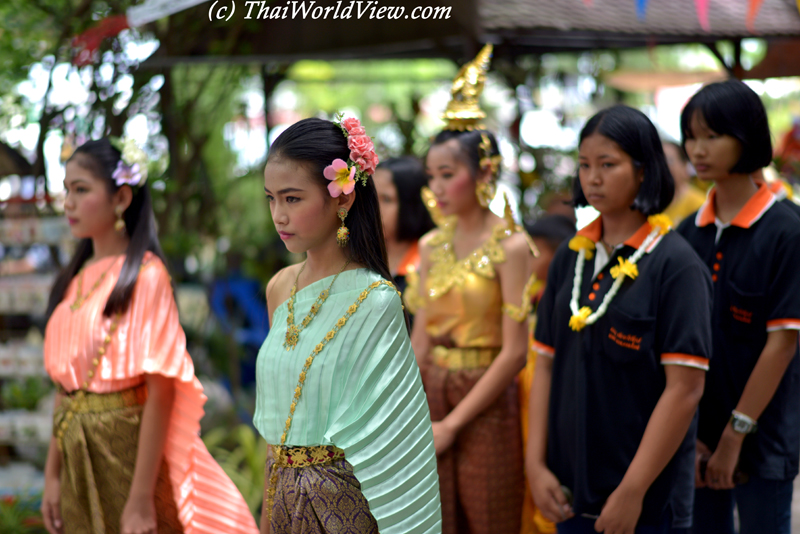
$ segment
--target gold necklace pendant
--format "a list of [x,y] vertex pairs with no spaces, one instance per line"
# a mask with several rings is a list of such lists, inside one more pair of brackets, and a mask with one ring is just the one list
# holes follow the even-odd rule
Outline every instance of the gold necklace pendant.
[[77,311],[100,285],[106,275],[113,267],[116,261],[113,261],[107,270],[102,273],[98,279],[92,286],[88,292],[83,296],[82,292],[84,271],[86,267],[85,266],[81,268],[78,274],[76,298],[70,306],[70,310],[73,312]]
[[74,312],[79,309],[82,304],[84,299],[82,295],[83,267],[78,274],[76,298],[70,306],[70,311]]
[[291,289],[290,298],[287,304],[287,328],[283,345],[286,350],[293,350],[299,341],[299,335],[310,323],[320,310],[323,303],[330,294],[330,290],[338,277],[353,260],[349,258],[346,262],[334,277],[327,289],[323,290],[319,295],[306,316],[301,322],[299,328],[294,322],[294,308],[295,298],[299,277],[305,269],[306,261],[302,266]]
[[285,337],[284,348],[294,348],[299,340],[299,336],[300,330],[293,324],[287,328],[287,331]]

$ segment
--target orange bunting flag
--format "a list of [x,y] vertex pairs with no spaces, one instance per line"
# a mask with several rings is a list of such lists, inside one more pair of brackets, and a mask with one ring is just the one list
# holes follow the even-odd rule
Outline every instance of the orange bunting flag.
[[698,20],[701,26],[706,32],[710,31],[710,27],[708,15],[709,5],[709,0],[694,0]]
[[750,33],[756,33],[755,30],[754,24],[761,6],[764,0],[749,0],[746,23],[746,27]]

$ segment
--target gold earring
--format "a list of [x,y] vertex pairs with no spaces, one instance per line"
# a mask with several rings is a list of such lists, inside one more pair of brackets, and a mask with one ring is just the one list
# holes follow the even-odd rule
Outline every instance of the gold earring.
[[496,194],[496,186],[494,182],[478,182],[476,185],[476,195],[479,203],[483,208],[488,208],[491,202],[494,198]]
[[348,214],[348,212],[346,208],[343,207],[338,210],[337,214],[341,221],[341,227],[337,231],[337,242],[340,247],[344,248],[348,244],[349,238],[349,229],[345,225],[345,219]]
[[117,214],[117,219],[114,225],[114,229],[118,232],[123,232],[125,229],[125,223],[122,217],[123,211],[119,206],[115,210],[116,216]]

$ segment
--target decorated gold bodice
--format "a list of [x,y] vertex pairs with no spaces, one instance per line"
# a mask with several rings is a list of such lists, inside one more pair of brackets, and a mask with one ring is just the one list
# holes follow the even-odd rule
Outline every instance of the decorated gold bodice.
[[426,333],[435,338],[448,337],[455,347],[498,348],[502,345],[502,316],[504,312],[521,322],[528,315],[523,303],[522,310],[515,305],[503,303],[500,282],[496,274],[495,265],[506,262],[506,255],[501,241],[523,229],[507,220],[495,226],[489,239],[463,259],[456,258],[453,243],[455,221],[449,221],[440,226],[428,243],[432,248],[430,259],[431,265],[424,288],[419,293],[421,298],[417,304],[426,309]]

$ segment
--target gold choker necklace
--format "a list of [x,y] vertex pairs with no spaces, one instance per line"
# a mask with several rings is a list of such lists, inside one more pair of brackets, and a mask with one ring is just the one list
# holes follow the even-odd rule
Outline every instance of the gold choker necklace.
[[297,276],[294,284],[291,290],[290,298],[287,305],[288,312],[287,319],[287,328],[283,347],[287,350],[293,349],[297,344],[299,340],[299,335],[310,323],[319,311],[323,303],[329,295],[332,286],[338,277],[346,268],[351,263],[352,257],[342,267],[334,277],[327,289],[323,290],[319,295],[306,316],[301,322],[299,327],[294,324],[294,305],[299,277],[302,273],[306,265],[307,260],[302,266]]

